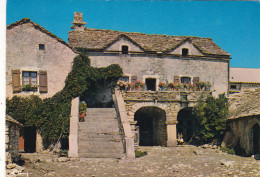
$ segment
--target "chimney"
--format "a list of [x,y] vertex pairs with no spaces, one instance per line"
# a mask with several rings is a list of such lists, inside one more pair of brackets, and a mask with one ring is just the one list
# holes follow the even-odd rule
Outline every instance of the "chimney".
[[74,21],[72,22],[73,26],[70,28],[75,30],[73,31],[85,31],[83,30],[87,28],[83,25],[85,25],[88,23],[84,22],[83,21],[83,17],[82,12],[74,12]]

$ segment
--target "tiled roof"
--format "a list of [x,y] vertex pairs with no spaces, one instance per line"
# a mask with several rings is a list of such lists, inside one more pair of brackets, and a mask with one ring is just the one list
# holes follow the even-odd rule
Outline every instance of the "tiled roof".
[[61,43],[65,45],[70,48],[73,52],[77,52],[74,48],[69,45],[64,41],[60,38],[55,35],[47,30],[41,26],[34,22],[30,21],[30,18],[23,18],[22,20],[18,21],[7,26],[7,28],[8,30],[13,28],[13,27],[27,23],[31,23],[35,29],[39,30],[44,33],[50,36],[51,37],[56,39]]
[[260,83],[260,69],[250,68],[230,68],[230,81],[233,82],[255,83]]
[[87,28],[85,31],[69,31],[69,44],[74,47],[80,47],[89,49],[100,50],[104,49],[116,40],[123,35],[125,36],[141,47],[144,51],[151,52],[151,51],[158,52],[164,52],[166,53],[171,51],[187,40],[188,40],[198,48],[201,52],[205,54],[220,55],[230,56],[230,54],[223,50],[213,42],[211,38],[205,38],[185,36],[178,36],[158,35],[152,34],[154,35],[140,33],[128,32],[124,32],[108,30],[103,30]]
[[235,94],[231,94],[233,95],[229,98],[231,104],[230,107],[230,112],[231,114],[229,119],[233,119],[250,116],[256,115],[260,115],[260,88],[258,88],[254,90],[247,90],[243,92]]
[[13,118],[7,114],[6,117],[6,121],[14,123],[20,126],[24,126],[23,125]]

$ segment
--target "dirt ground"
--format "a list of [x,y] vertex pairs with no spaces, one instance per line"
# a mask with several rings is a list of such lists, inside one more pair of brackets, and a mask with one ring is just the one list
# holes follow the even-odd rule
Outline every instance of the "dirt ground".
[[23,173],[31,177],[53,176],[58,177],[75,177],[79,176],[94,177],[116,177],[121,176],[140,177],[144,176],[145,177],[175,177],[196,176],[201,177],[208,176],[212,177],[219,176],[231,176],[235,177],[246,176],[251,177],[256,176],[260,176],[260,160],[256,160],[250,157],[242,157],[225,153],[217,149],[204,149],[200,147],[192,146],[167,147],[140,147],[140,151],[147,151],[147,155],[134,159],[101,159],[95,158],[76,159],[60,158],[46,154],[25,154],[22,156],[26,159],[24,165],[25,169]]

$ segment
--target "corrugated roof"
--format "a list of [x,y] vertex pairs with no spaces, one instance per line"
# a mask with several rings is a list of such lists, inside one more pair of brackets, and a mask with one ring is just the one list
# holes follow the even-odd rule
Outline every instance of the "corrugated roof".
[[230,107],[230,118],[228,119],[233,119],[237,118],[250,116],[255,115],[260,115],[260,88],[258,88],[254,90],[246,90],[243,92],[235,94],[232,94],[230,98],[229,99],[231,104]]
[[249,82],[254,83],[260,83],[260,69],[250,68],[230,68],[230,81],[233,82],[244,82],[251,83]]
[[185,36],[179,36],[157,35],[153,34],[153,35],[141,33],[127,32],[116,31],[108,30],[103,30],[87,28],[85,31],[69,31],[69,44],[74,47],[80,47],[84,48],[97,50],[104,49],[112,43],[123,35],[127,37],[142,48],[144,51],[151,52],[151,51],[158,52],[162,52],[166,53],[171,51],[187,40],[188,40],[198,48],[201,52],[205,54],[218,55],[230,56],[230,54],[223,50],[213,42],[211,38],[205,38]]
[[26,23],[30,23],[35,27],[33,28],[37,29],[53,38],[57,39],[59,42],[65,45],[70,48],[73,52],[77,53],[77,51],[72,47],[60,38],[55,35],[47,30],[41,26],[34,22],[30,21],[30,18],[23,18],[22,20],[18,21],[7,26],[8,31],[9,30],[16,26],[21,25]]
[[24,126],[23,125],[13,118],[7,114],[6,117],[6,121],[14,123],[20,126]]

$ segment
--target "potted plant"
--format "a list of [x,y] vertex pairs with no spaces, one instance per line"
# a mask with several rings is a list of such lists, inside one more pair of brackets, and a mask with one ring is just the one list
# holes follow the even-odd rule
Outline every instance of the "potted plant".
[[80,102],[79,107],[79,122],[84,122],[85,120],[87,108],[87,105],[85,101],[81,101],[83,102]]
[[168,86],[169,90],[174,90],[176,86],[174,83],[169,83]]
[[196,85],[199,91],[202,91],[205,86],[205,82],[201,81],[199,82],[197,82]]
[[163,90],[164,92],[164,90],[166,86],[167,85],[163,82],[161,82],[160,81],[159,86],[162,92]]
[[195,87],[196,88],[194,84],[190,84],[189,83],[188,88],[190,91],[195,91]]
[[37,86],[34,86],[30,84],[26,84],[22,86],[22,91],[37,91]]
[[138,80],[134,85],[135,85],[135,89],[136,87],[138,91],[141,91],[143,86],[144,86],[144,82],[142,82]]

